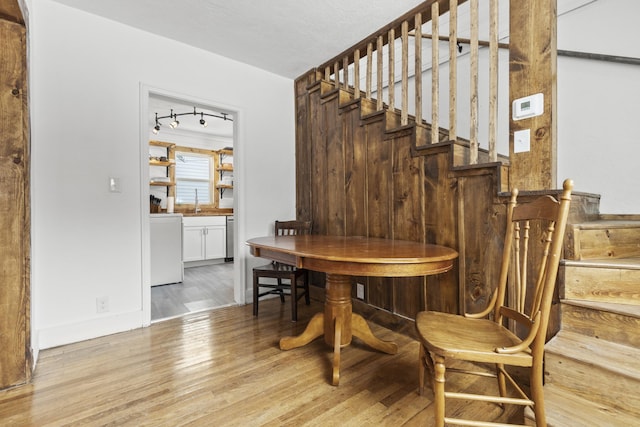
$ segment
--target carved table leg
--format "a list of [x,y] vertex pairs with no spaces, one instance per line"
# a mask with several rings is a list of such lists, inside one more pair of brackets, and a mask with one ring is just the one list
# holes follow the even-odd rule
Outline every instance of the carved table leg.
[[363,317],[357,314],[352,314],[352,333],[366,344],[371,347],[387,354],[396,354],[398,350],[397,344],[390,341],[384,341],[374,336],[371,330]]
[[[333,369],[332,384],[335,386],[339,385],[340,371],[339,373],[340,361],[341,344],[340,346],[342,331],[342,327],[335,327],[334,350]],[[340,323],[339,322],[338,318],[336,318],[336,324]]]
[[280,350],[288,350],[306,345],[324,333],[324,313],[317,313],[312,318],[301,335],[293,337],[283,337],[280,341]]
[[353,336],[357,337],[370,347],[389,354],[397,354],[397,347],[395,343],[381,340],[373,335],[371,330],[362,316],[352,313],[351,290],[351,280],[349,276],[327,273],[326,282],[326,295],[324,313],[315,314],[301,335],[293,337],[285,337],[280,340],[280,347],[283,351],[306,345],[313,340],[323,334],[326,343],[334,348],[332,384],[338,386],[340,374],[340,354],[341,348],[350,345]]

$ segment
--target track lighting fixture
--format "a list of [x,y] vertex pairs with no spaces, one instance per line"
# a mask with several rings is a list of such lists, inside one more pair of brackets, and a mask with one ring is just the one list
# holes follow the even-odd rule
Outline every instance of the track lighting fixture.
[[178,127],[180,123],[178,120],[178,116],[191,115],[195,116],[200,115],[199,123],[203,128],[208,126],[207,122],[204,118],[204,116],[213,117],[221,119],[225,121],[233,121],[233,119],[228,117],[228,113],[220,113],[220,115],[215,114],[211,114],[200,111],[198,112],[195,106],[192,112],[178,113],[174,113],[172,108],[169,115],[165,116],[158,116],[157,111],[155,114],[155,125],[152,130],[153,134],[158,134],[162,125],[162,124],[159,120],[168,119],[172,120],[168,125],[173,129]]

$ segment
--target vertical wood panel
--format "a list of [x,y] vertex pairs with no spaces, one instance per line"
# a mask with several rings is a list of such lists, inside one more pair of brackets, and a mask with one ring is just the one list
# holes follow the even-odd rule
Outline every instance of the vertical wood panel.
[[459,264],[461,268],[461,310],[471,313],[478,312],[486,308],[497,283],[500,267],[500,256],[502,249],[505,230],[505,204],[495,203],[495,186],[492,175],[481,175],[477,176],[460,178],[458,188],[458,204],[464,207],[464,212],[458,212],[459,233],[461,240],[464,236],[464,247],[459,249]]
[[295,81],[296,95],[296,168],[296,218],[303,220],[309,220],[312,218],[311,205],[311,198],[312,194],[309,190],[312,184],[311,167],[311,149],[312,145],[308,143],[310,139],[309,135],[311,128],[310,121],[309,100],[309,96],[306,88],[307,84],[307,75]]
[[[423,163],[420,157],[411,156],[411,143],[409,135],[392,140],[393,146],[393,161],[392,166],[393,180],[393,238],[398,239],[425,242],[424,221],[424,174],[422,169]],[[426,281],[425,277],[411,277],[409,278],[395,278],[393,286],[393,312],[406,317],[415,318],[418,311],[425,309],[423,298]]]
[[343,132],[342,117],[339,113],[339,96],[335,96],[323,104],[324,124],[326,132],[326,161],[323,165],[327,168],[325,173],[326,181],[325,186],[326,188],[325,209],[327,213],[327,224],[326,233],[333,235],[344,235],[345,222],[345,201],[344,190],[345,186],[344,171]]
[[310,108],[310,118],[309,122],[311,127],[309,134],[310,138],[311,152],[311,161],[310,161],[312,180],[311,187],[312,200],[311,201],[311,209],[313,225],[313,232],[320,234],[326,234],[327,228],[327,223],[326,206],[327,202],[326,171],[326,138],[327,132],[323,113],[324,109],[320,101],[321,93],[319,88],[309,94]]
[[[447,173],[451,164],[451,153],[443,153],[438,155],[426,156],[424,160],[425,184],[425,200],[428,204],[425,214],[425,234],[428,242],[457,248],[457,225],[456,180]],[[457,282],[457,263],[452,271],[439,275],[427,277],[429,299],[427,303],[430,310],[444,311],[454,313],[458,311],[458,287],[450,285]]]
[[345,212],[345,235],[365,236],[367,232],[367,212],[366,205],[367,201],[366,174],[366,165],[367,159],[365,126],[360,126],[360,108],[355,108],[343,113],[344,133],[345,175],[345,195],[346,199]]
[[[367,206],[368,226],[367,235],[373,237],[392,238],[391,218],[391,202],[392,196],[391,175],[392,161],[391,144],[383,139],[384,133],[384,120],[377,120],[366,125],[367,151]],[[368,278],[368,302],[373,305],[391,311],[393,305],[391,279],[385,278]]]
[[30,225],[29,172],[30,158],[28,132],[28,118],[26,70],[26,30],[21,24],[0,20],[0,123],[0,344],[0,389],[24,383],[30,379],[32,363],[30,345]]

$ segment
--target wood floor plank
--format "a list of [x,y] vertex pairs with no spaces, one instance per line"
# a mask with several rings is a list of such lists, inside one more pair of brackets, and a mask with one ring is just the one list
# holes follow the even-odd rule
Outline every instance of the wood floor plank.
[[[341,378],[339,387],[330,386],[332,367],[332,350],[320,339],[300,348],[282,352],[278,347],[279,337],[301,333],[311,316],[323,308],[315,301],[311,306],[299,305],[299,322],[291,322],[287,304],[275,299],[261,303],[260,317],[253,317],[251,306],[236,306],[196,313],[154,324],[150,327],[42,351],[32,384],[0,392],[0,424],[10,426],[278,426],[374,425],[405,426],[430,425],[433,415],[430,393],[419,397],[417,390],[418,343],[410,338],[371,323],[372,332],[382,339],[395,341],[399,345],[398,355],[387,355],[371,349],[358,340],[342,350]],[[474,411],[468,405],[451,406],[455,412]],[[460,385],[469,389],[483,386],[481,382]]]

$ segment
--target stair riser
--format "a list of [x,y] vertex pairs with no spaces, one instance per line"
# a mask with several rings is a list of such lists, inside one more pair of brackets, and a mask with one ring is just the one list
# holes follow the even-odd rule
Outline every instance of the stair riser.
[[600,268],[584,266],[567,266],[563,267],[564,294],[563,298],[640,305],[640,270],[636,269],[612,268]]
[[563,330],[575,332],[588,336],[633,347],[640,348],[640,319],[622,314],[613,313],[582,307],[566,304],[562,304],[562,326]]
[[569,391],[590,401],[611,406],[630,413],[640,416],[640,394],[631,392],[631,390],[640,390],[640,380],[624,376],[593,364],[567,358],[562,355],[547,351],[545,359],[545,384],[555,384]]
[[[547,385],[544,390],[545,400],[545,406],[547,427],[573,427],[577,426],[584,427],[623,427],[634,426],[638,424],[638,420],[636,416],[623,412],[602,404],[586,400],[575,395],[562,388],[555,386]],[[525,420],[525,425],[531,426],[535,426],[535,416],[531,408],[527,407],[524,412]]]
[[636,256],[640,256],[640,227],[631,227],[629,228],[621,228],[583,229],[576,228],[572,229],[574,249],[574,257],[578,260],[583,259],[606,258],[623,258]]

